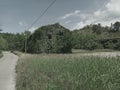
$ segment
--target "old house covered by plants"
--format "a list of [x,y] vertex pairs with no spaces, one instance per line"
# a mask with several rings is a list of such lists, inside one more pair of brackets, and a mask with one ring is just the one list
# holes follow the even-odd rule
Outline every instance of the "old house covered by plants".
[[39,28],[30,36],[28,40],[28,44],[27,47],[28,45],[27,51],[30,53],[70,53],[71,51],[72,46],[71,45],[71,37],[70,39],[71,32],[67,29],[62,26],[58,23],[51,25],[43,26]]

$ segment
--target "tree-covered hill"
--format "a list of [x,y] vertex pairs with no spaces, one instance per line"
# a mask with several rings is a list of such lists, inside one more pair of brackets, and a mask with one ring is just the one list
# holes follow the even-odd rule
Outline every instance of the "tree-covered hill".
[[110,27],[106,26],[101,26],[101,24],[93,24],[85,26],[84,28],[72,31],[72,33],[73,41],[72,39],[73,48],[86,49],[99,49],[104,48],[111,49],[115,49],[119,50],[120,48],[119,49],[120,45],[120,22],[115,22],[113,25],[112,23]]

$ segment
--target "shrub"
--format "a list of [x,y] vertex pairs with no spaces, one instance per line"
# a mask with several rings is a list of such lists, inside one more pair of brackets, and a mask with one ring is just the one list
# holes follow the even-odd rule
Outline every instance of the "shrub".
[[116,50],[120,50],[120,40],[115,44],[114,49]]
[[71,41],[70,36],[71,34],[69,30],[63,27],[57,23],[57,24],[50,25],[46,26],[44,26],[38,29],[29,37],[28,42],[28,47],[27,51],[31,53],[70,53],[71,51],[72,46],[71,45]]

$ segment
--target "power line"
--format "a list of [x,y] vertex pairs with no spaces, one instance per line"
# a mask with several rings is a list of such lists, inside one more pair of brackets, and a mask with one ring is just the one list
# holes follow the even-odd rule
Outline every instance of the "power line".
[[41,13],[40,15],[30,26],[27,30],[31,29],[36,22],[37,24],[37,22],[40,18],[44,16],[44,15],[48,10],[57,0],[55,0],[43,11],[42,15]]
[[[42,14],[40,14],[40,15],[30,26],[27,30],[31,29],[36,22],[37,24],[37,22],[40,18],[44,16],[44,15],[48,10],[57,0],[53,0],[55,1],[51,1],[53,2],[44,10]],[[27,53],[27,36],[26,34],[25,43],[25,53]]]

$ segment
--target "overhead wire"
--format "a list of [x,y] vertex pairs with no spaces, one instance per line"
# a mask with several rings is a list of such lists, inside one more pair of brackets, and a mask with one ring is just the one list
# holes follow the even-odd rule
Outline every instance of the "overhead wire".
[[43,14],[40,14],[38,18],[29,26],[27,30],[31,29],[39,20],[41,18],[42,18],[49,9],[51,6],[52,8],[52,5],[58,0],[54,0],[54,2],[53,0],[51,4],[50,2],[50,5],[41,13]]
[[[29,31],[29,29],[30,29],[37,23],[39,19],[43,17],[44,15],[48,10],[57,0],[53,0],[55,1],[51,1],[53,2],[44,10],[42,14],[40,14],[38,18],[29,26],[31,27],[28,27],[27,31]],[[25,53],[27,53],[27,36],[26,34],[25,43]]]

